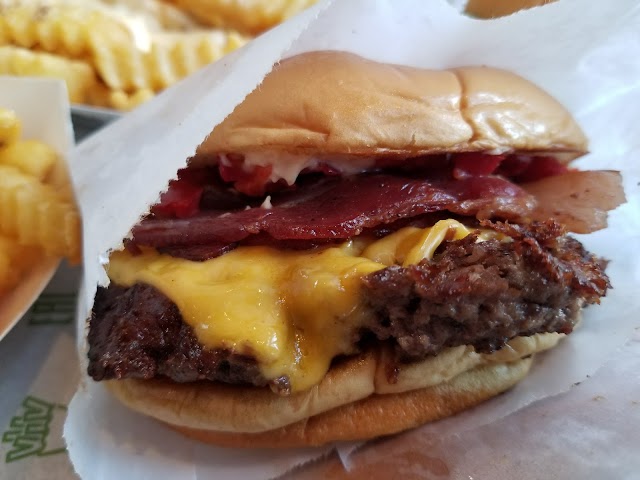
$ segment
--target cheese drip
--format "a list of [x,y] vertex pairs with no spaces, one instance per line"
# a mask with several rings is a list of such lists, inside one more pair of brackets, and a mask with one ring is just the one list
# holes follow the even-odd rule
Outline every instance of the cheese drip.
[[[305,390],[318,383],[328,371],[332,359],[338,355],[353,353],[353,335],[372,315],[361,301],[361,277],[391,265],[407,265],[419,263],[424,258],[431,259],[438,246],[446,239],[462,239],[472,231],[455,220],[443,220],[426,229],[406,227],[380,240],[355,239],[336,247],[305,251],[283,251],[268,247],[241,247],[220,257],[202,262],[196,262],[172,257],[148,250],[136,257],[125,251],[112,253],[107,273],[113,282],[123,286],[145,283],[154,286],[177,305],[185,322],[191,326],[199,342],[210,349],[223,348],[255,357],[266,379],[288,376],[293,392]],[[478,231],[480,240],[498,236],[494,231]]]

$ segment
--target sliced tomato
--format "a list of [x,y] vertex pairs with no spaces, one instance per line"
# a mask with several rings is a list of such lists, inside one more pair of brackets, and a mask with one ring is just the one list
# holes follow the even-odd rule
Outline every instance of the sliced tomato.
[[170,181],[168,190],[161,195],[160,202],[152,207],[152,213],[158,217],[167,218],[185,218],[193,216],[198,212],[200,201],[205,185],[211,182],[212,174],[207,168],[190,168],[178,171],[178,179]]
[[211,171],[213,167],[189,167],[178,171],[178,181],[185,181],[197,186],[204,186],[211,183],[215,177],[215,170]]
[[191,183],[185,180],[175,180],[170,182],[168,190],[161,195],[160,203],[152,206],[152,213],[159,217],[167,218],[171,217],[178,218],[185,218],[193,216],[198,212],[200,200],[203,192],[203,187]]
[[564,165],[556,159],[552,157],[533,157],[530,161],[526,169],[513,178],[519,183],[531,182],[545,178],[562,174],[568,172],[569,170],[566,165]]
[[496,173],[508,178],[515,178],[519,175],[523,174],[530,166],[533,157],[525,155],[508,155],[501,163]]
[[469,176],[486,175],[493,173],[500,164],[506,157],[506,155],[493,155],[477,152],[456,153],[453,157],[454,166],[453,173],[453,177],[457,179],[465,178]]
[[264,194],[272,172],[272,166],[254,166],[248,171],[239,164],[233,163],[226,165],[220,162],[219,167],[220,177],[227,182],[233,183],[235,188],[240,192],[252,196],[260,196]]

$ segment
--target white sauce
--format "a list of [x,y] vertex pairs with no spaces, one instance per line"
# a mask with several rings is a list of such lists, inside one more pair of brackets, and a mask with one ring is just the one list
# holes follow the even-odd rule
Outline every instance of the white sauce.
[[267,210],[272,209],[273,206],[271,202],[271,195],[267,196],[261,205],[260,208],[267,209]]
[[[283,179],[290,185],[294,184],[300,172],[307,168],[312,169],[317,167],[322,163],[338,170],[346,175],[361,173],[372,167],[375,163],[375,159],[370,157],[345,156],[343,157],[321,157],[309,155],[297,155],[280,152],[253,152],[244,154],[244,162],[243,167],[250,172],[256,166],[272,166],[272,171],[269,179],[274,183]],[[225,155],[220,155],[221,161],[225,166],[230,164]]]

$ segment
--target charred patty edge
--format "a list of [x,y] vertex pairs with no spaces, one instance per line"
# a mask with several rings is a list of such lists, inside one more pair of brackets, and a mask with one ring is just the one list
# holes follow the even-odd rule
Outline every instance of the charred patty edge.
[[[476,236],[471,235],[461,240],[444,242],[432,259],[410,267],[391,266],[363,277],[363,300],[374,313],[371,321],[353,331],[353,341],[359,346],[384,343],[392,347],[399,362],[417,361],[437,354],[444,349],[461,345],[473,345],[478,352],[494,352],[514,337],[549,332],[570,333],[578,320],[582,306],[598,302],[611,285],[604,271],[605,262],[586,251],[580,242],[565,235],[561,225],[551,221],[525,226],[484,221],[481,226],[504,233],[513,240],[508,242],[493,240],[478,242]],[[278,393],[287,394],[290,389],[288,378],[266,379],[251,351],[235,352],[230,349],[208,349],[199,343],[191,327],[184,322],[176,305],[166,296],[150,285],[138,284],[128,287],[111,284],[107,289],[99,286],[89,324],[89,375],[96,381],[129,378],[146,379],[165,377],[177,382],[214,381],[233,384],[269,386]]]

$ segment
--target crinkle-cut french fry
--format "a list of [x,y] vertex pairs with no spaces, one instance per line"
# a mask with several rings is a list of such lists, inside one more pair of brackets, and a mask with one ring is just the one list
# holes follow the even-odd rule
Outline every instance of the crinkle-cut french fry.
[[0,234],[0,295],[8,291],[18,284],[22,275],[38,261],[42,256],[42,252],[40,248],[19,245],[14,239]]
[[3,45],[10,42],[10,34],[7,26],[6,26],[4,21],[0,15],[0,45]]
[[0,148],[15,142],[20,138],[21,132],[21,123],[14,111],[3,108],[0,108]]
[[152,98],[153,98],[154,94],[153,90],[147,89],[140,89],[131,94],[121,91],[111,91],[109,95],[109,106],[115,109],[125,111],[131,110]]
[[66,164],[59,156],[53,167],[49,173],[44,183],[54,188],[62,200],[70,202],[75,202],[75,198],[69,173]]
[[102,82],[98,81],[87,93],[87,103],[94,106],[99,107],[106,107],[110,108],[110,98],[111,90]]
[[94,61],[98,74],[110,89],[131,92],[146,90],[160,91],[186,76],[241,46],[246,42],[246,38],[234,32],[213,31],[156,35],[152,37],[151,49],[148,53],[122,45],[96,44],[93,49]]
[[7,38],[9,42],[27,48],[31,48],[37,45],[37,41],[35,31],[35,24],[32,19],[33,15],[32,9],[9,7],[5,7],[2,11],[2,23],[5,25],[3,29],[6,33]]
[[122,90],[110,90],[105,84],[99,83],[91,90],[88,96],[88,100],[92,105],[126,111],[133,109],[152,98],[155,94],[153,90],[149,89],[145,89],[137,90],[132,93],[129,93]]
[[13,255],[13,244],[8,239],[1,235],[0,236],[0,295],[11,288],[17,283],[18,277],[17,272],[13,269],[11,260]]
[[30,175],[42,182],[47,178],[57,160],[57,154],[50,146],[37,140],[25,140],[9,144],[5,148],[0,148],[0,164],[12,166],[17,168],[22,172]]
[[169,31],[185,31],[200,28],[202,26],[189,15],[173,5],[160,0],[100,0],[101,5],[109,12],[117,17],[131,19],[142,22],[147,29],[152,32],[168,30]]
[[200,21],[208,25],[223,28],[229,28],[251,34],[257,34],[283,21],[315,3],[318,0],[168,0],[173,4],[191,14]]
[[1,239],[0,240],[0,295],[12,288],[16,283],[15,275],[15,271],[11,268],[11,264],[10,262],[11,258],[9,252],[4,251],[3,246]]
[[39,183],[36,179],[22,173],[14,167],[0,165],[0,233],[16,238],[21,245],[41,246],[46,253],[55,256],[65,256],[73,263],[79,262],[81,249],[80,222],[79,215],[74,204],[60,196],[53,187]]
[[104,43],[97,42],[93,45],[92,49],[93,63],[98,74],[101,79],[110,89],[115,90],[133,91],[150,87],[151,83],[150,78],[150,74],[146,67],[146,57],[144,53],[130,45],[124,45]]
[[67,59],[63,57],[41,52],[35,52],[22,48],[11,46],[1,46],[0,51],[0,74],[5,74],[21,76],[43,76],[63,79],[67,84],[70,100],[77,103],[84,103],[89,89],[97,82],[93,69],[85,62]]
[[208,64],[216,61],[228,53],[240,47],[246,43],[246,38],[234,32],[213,31],[215,32],[197,32],[178,34],[154,35],[151,49],[147,56],[148,68],[151,74],[152,85],[156,91],[166,88],[182,78],[191,74]]
[[40,0],[28,2],[10,2],[0,5],[0,24],[8,43],[28,48],[34,48],[75,58],[89,56],[92,43],[101,42],[133,44],[133,34],[126,25],[89,2],[71,3],[53,3]]

